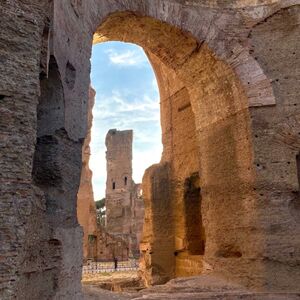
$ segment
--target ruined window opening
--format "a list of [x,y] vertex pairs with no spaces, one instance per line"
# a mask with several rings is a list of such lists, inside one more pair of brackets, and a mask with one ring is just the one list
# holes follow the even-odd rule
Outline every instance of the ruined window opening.
[[96,241],[97,237],[94,235],[90,234],[89,236],[88,234],[88,240],[90,243],[94,243]]
[[201,189],[199,183],[199,176],[197,172],[186,179],[184,185],[184,197],[185,209],[186,229],[187,249],[190,255],[203,255],[205,250],[205,235],[204,228],[202,220],[201,203],[202,198],[201,195]]
[[113,182],[112,187],[114,191],[116,187],[116,186],[115,182]]
[[126,178],[125,176],[124,181],[125,187],[127,184],[127,176]]

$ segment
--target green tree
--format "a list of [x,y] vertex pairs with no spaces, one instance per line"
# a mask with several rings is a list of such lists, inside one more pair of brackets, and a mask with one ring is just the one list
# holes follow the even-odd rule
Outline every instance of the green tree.
[[102,198],[102,199],[95,201],[96,206],[97,218],[97,223],[101,225],[101,226],[105,226],[106,209],[105,204],[105,198]]

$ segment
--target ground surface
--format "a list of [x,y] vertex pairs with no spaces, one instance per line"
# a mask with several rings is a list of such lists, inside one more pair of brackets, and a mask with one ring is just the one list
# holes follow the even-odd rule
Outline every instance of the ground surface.
[[136,271],[120,271],[116,272],[107,273],[89,274],[84,274],[82,280],[83,285],[93,286],[107,290],[117,292],[136,292],[142,288]]
[[99,299],[104,300],[119,300],[132,299],[136,296],[134,295],[133,295],[122,293],[113,292],[102,289],[98,287],[89,286],[87,285],[83,285],[84,299],[87,300],[95,300]]
[[139,289],[139,285],[138,276],[136,271],[128,271],[126,272],[100,273],[96,274],[84,274],[82,281],[84,294],[86,300],[95,299],[117,299],[115,300],[124,299],[130,299],[138,297],[140,295],[135,291]]
[[[136,282],[137,276],[136,272],[118,272],[111,275],[105,274],[106,275],[86,276],[83,280],[83,291],[85,296],[85,300],[99,299],[104,300],[116,300],[131,299],[140,300],[144,299],[153,300],[163,300],[167,299],[178,300],[208,299],[215,300],[236,300],[240,299],[251,300],[300,300],[300,292],[288,293],[253,293],[238,285],[234,285],[214,276],[206,275],[184,278],[178,278],[171,281],[164,285],[157,286],[147,289],[143,289],[139,291],[135,291],[133,286]],[[103,289],[102,287],[108,288],[107,282],[111,282],[110,286],[119,292],[113,292]],[[127,292],[120,292],[123,288]]]

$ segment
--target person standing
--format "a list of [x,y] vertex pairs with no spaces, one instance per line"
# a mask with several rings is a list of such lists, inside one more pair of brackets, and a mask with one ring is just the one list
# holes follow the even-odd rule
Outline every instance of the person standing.
[[115,272],[117,270],[118,266],[118,261],[117,257],[114,257],[114,264]]

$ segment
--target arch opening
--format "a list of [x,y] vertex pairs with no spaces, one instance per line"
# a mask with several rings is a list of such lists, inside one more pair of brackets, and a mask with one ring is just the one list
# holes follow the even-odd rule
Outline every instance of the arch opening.
[[[87,164],[80,158],[86,130],[87,93],[89,84],[89,58],[93,34],[96,30],[95,42],[115,40],[134,43],[144,48],[152,64],[159,82],[164,149],[161,162],[146,170],[143,182],[146,211],[144,236],[141,244],[142,260],[140,271],[147,285],[162,283],[177,276],[188,276],[208,272],[252,289],[271,292],[296,291],[299,287],[299,192],[298,160],[299,150],[299,72],[296,66],[299,61],[299,5],[288,2],[255,4],[249,1],[210,5],[209,1],[145,1],[68,0],[64,1],[25,1],[13,4],[9,1],[1,3],[4,25],[1,29],[2,52],[1,77],[4,84],[0,97],[3,114],[1,148],[1,209],[3,213],[1,232],[3,237],[1,267],[4,275],[0,293],[3,298],[82,298],[80,282],[81,266],[81,230],[76,218],[76,198],[81,168],[85,169]],[[199,197],[199,202],[193,212],[198,225],[189,230],[190,203]],[[199,240],[204,241],[204,251],[197,251],[201,248]],[[124,173],[119,184],[124,189]],[[204,229],[203,237],[195,227]],[[96,242],[92,234],[89,242]]]
[[[215,271],[234,274],[233,269],[238,270],[248,263],[243,250],[248,247],[249,239],[240,239],[232,237],[244,233],[241,228],[248,226],[249,218],[243,202],[237,200],[251,198],[251,183],[253,179],[252,158],[248,105],[246,96],[233,70],[224,61],[218,60],[206,44],[195,39],[189,34],[167,24],[148,17],[142,17],[130,12],[112,14],[100,24],[94,36],[94,43],[113,41],[129,42],[141,46],[144,50],[153,68],[159,88],[163,151],[160,163],[149,167],[144,174],[142,186],[145,209],[144,227],[140,245],[140,272],[146,286],[163,283],[174,277],[199,275],[214,265]],[[76,85],[78,73],[70,61],[66,61],[66,87],[71,91]],[[89,255],[95,256],[95,244],[104,244],[94,233],[85,242],[90,248]],[[120,182],[109,180],[109,187],[116,192],[119,187],[124,187],[123,176]],[[221,249],[239,249],[239,255],[219,255],[223,250]],[[89,136],[85,142],[83,149],[88,150]],[[94,97],[94,91],[90,88],[90,98]],[[232,220],[232,211],[239,211]],[[95,210],[94,205],[88,205],[89,210]],[[94,104],[92,100],[88,105],[90,110]],[[189,220],[196,218],[197,226]],[[232,234],[228,234],[227,228],[232,228]],[[197,177],[197,184],[190,178]],[[110,251],[116,256],[115,248]],[[114,130],[110,135],[117,135]],[[78,205],[77,213],[81,211]],[[106,217],[105,224],[109,225]]]
[[[174,27],[151,18],[138,16],[130,12],[113,14],[101,23],[94,36],[94,43],[113,41],[129,42],[141,46],[144,50],[153,68],[159,88],[163,151],[160,163],[152,166],[145,171],[142,185],[145,213],[143,232],[140,245],[140,273],[146,286],[163,283],[174,277],[199,275],[214,266],[215,271],[234,274],[233,269],[238,270],[248,263],[244,250],[248,247],[251,234],[245,239],[234,238],[244,233],[242,228],[249,225],[250,220],[243,202],[238,199],[251,199],[251,183],[253,179],[250,122],[247,99],[236,75],[228,65],[216,57],[204,42],[199,42],[190,35]],[[66,86],[70,91],[75,87],[78,73],[69,60],[66,64]],[[88,255],[95,256],[95,251],[104,241],[95,234],[89,234],[85,242],[89,248]],[[109,181],[110,188],[115,192],[124,185],[123,176],[120,181]],[[238,255],[221,255],[223,249],[238,249]],[[83,149],[88,150],[89,136],[85,142]],[[94,205],[88,205],[88,210],[95,210]],[[239,211],[232,220],[232,211]],[[110,251],[116,256],[116,250],[113,246]],[[90,97],[94,97],[94,91],[90,88]],[[197,184],[191,179],[196,174]],[[190,219],[196,218],[197,227]],[[232,234],[228,234],[227,228],[232,228]],[[90,109],[94,104],[92,100],[88,105]],[[119,210],[117,217],[122,216],[123,212]],[[136,245],[136,239],[129,242]],[[112,130],[111,135],[116,135],[116,131]],[[104,224],[109,225],[107,217]],[[78,205],[77,213],[81,212]],[[129,250],[124,244],[123,249]]]
[[[84,230],[83,245],[84,267],[84,275],[88,272],[91,264],[98,268],[101,273],[109,263],[117,265],[120,271],[127,268],[135,269],[138,264],[139,252],[139,244],[142,232],[144,208],[141,190],[141,176],[144,169],[153,163],[159,161],[161,153],[158,92],[152,68],[146,56],[140,47],[128,43],[106,42],[95,46],[93,50],[91,84],[90,95],[94,99],[90,100],[89,115],[94,114],[89,119],[89,134],[85,141],[83,149],[83,158],[86,162],[85,167],[82,171],[81,184],[78,195],[78,206],[77,211],[78,219]],[[87,183],[90,191],[88,200],[86,191]],[[95,211],[93,199],[98,207]],[[90,177],[93,172],[93,181]],[[97,213],[97,224],[95,217]],[[90,159],[86,160],[87,155]],[[91,122],[93,118],[93,127]],[[100,202],[104,203],[103,207]]]
[[[161,118],[163,150],[161,162],[145,171],[143,182],[143,195],[145,203],[145,222],[142,241],[140,246],[142,258],[140,268],[146,285],[161,283],[173,277],[202,274],[210,264],[225,266],[218,253],[227,242],[219,238],[226,227],[233,226],[237,231],[241,223],[247,223],[242,205],[238,208],[242,215],[232,222],[227,216],[234,205],[235,199],[240,198],[241,186],[247,187],[252,179],[252,160],[248,105],[247,98],[240,83],[232,69],[225,63],[217,59],[205,43],[197,41],[192,36],[166,24],[148,17],[142,17],[130,12],[114,13],[106,18],[97,29],[94,36],[94,43],[113,41],[120,41],[133,43],[142,47],[147,55],[155,72],[160,94]],[[187,190],[187,183],[196,174],[204,196],[196,186],[194,192]],[[189,205],[188,196],[193,194],[195,200],[194,209]],[[245,188],[242,193],[249,198],[250,189]],[[197,215],[197,227],[189,220]],[[237,248],[243,248],[242,241],[237,241]],[[221,201],[224,197],[229,199],[228,204]],[[231,235],[224,239],[230,244]],[[208,205],[214,208],[208,211]]]

